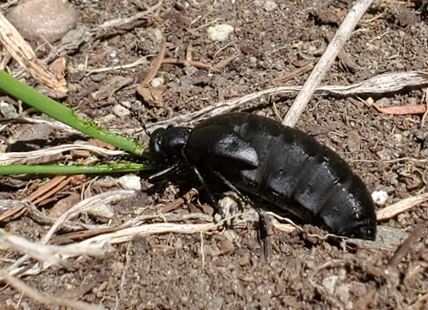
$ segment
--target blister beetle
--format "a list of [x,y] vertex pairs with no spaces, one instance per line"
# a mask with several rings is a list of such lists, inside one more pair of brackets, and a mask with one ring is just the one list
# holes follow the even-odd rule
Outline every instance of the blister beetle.
[[246,113],[229,113],[210,118],[200,123],[193,128],[183,127],[170,127],[166,129],[161,128],[154,131],[150,139],[149,148],[156,165],[164,169],[158,175],[164,174],[180,166],[191,168],[208,191],[203,175],[211,174],[221,179],[223,183],[232,189],[236,189],[247,195],[261,200],[282,210],[290,211],[305,222],[320,226],[337,235],[365,239],[374,239],[376,231],[376,220],[374,203],[365,185],[338,154],[317,142],[314,138],[297,129],[286,127],[275,121],[265,117]]

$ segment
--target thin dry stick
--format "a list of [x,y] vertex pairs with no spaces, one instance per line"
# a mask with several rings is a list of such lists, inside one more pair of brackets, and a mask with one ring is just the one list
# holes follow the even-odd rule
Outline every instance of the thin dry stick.
[[[34,202],[38,198],[43,195],[50,191],[54,188],[56,187],[63,181],[68,177],[66,176],[56,176],[55,178],[51,180],[46,184],[34,192],[29,196],[25,199],[25,201],[32,202]],[[25,202],[23,204],[17,205],[0,215],[0,221],[2,221],[16,214],[25,208],[26,206]],[[63,188],[69,183],[63,183]],[[35,202],[37,203],[41,201],[42,200]]]
[[140,12],[130,17],[126,18],[120,18],[108,21],[97,27],[92,30],[94,32],[99,31],[103,31],[109,29],[113,29],[115,28],[120,29],[120,27],[131,23],[138,20],[142,19],[149,14],[150,14],[154,13],[157,9],[161,7],[163,0],[160,0],[153,6],[149,8],[145,11]]
[[414,245],[422,235],[425,226],[423,222],[421,220],[414,229],[412,233],[410,235],[399,248],[395,253],[389,262],[388,265],[389,268],[395,269],[401,261],[407,254],[410,250],[413,244]]
[[309,101],[312,97],[316,89],[333,63],[358,22],[370,6],[374,0],[358,0],[350,10],[333,38],[304,85],[284,119],[282,123],[288,126],[294,127],[296,123]]
[[144,63],[147,62],[147,58],[153,56],[151,55],[147,55],[143,57],[132,63],[110,67],[106,67],[93,69],[86,69],[85,72],[89,75],[93,73],[107,72],[110,71],[128,69],[133,68],[139,66],[139,65]]
[[272,80],[272,81],[275,85],[280,84],[293,79],[297,76],[301,75],[312,70],[314,68],[314,64],[315,63],[311,62],[306,65],[294,71],[283,75],[279,77]]
[[171,45],[167,43],[162,46],[156,59],[151,69],[145,78],[140,84],[141,87],[146,87],[152,80],[155,77],[161,66],[162,62],[163,61],[166,49],[168,46],[172,46]]
[[66,144],[59,146],[43,149],[35,151],[24,152],[20,152],[0,153],[0,166],[6,165],[21,164],[40,164],[50,160],[54,157],[60,155],[65,152],[72,151],[88,151],[96,154],[102,156],[117,156],[127,154],[123,151],[115,150],[110,150],[100,147],[88,144],[82,144],[77,143],[73,144]]
[[415,206],[427,201],[428,199],[428,193],[425,193],[420,195],[404,199],[394,204],[379,210],[376,215],[377,215],[377,221],[381,221],[389,219],[394,217],[399,214],[404,212]]
[[[56,180],[55,184],[48,184],[51,183],[46,184],[49,188],[45,189],[44,193],[34,197],[33,200],[28,200],[30,201],[36,205],[41,203],[43,201],[52,196],[64,188],[69,184],[71,183],[74,178],[74,176],[65,176],[65,179],[62,180],[58,182]],[[56,176],[55,178],[51,180],[51,181],[56,179],[57,177],[61,178],[64,176]]]
[[22,237],[6,233],[0,230],[0,246],[4,249],[12,250],[29,256],[43,263],[56,266],[65,265],[65,260],[62,256],[73,257],[83,255],[96,256],[100,256],[104,254],[104,251],[98,247],[89,247],[87,246],[79,247],[75,244],[63,245],[64,246],[46,245],[41,245],[30,241]]
[[172,233],[191,234],[209,231],[217,230],[219,226],[221,226],[222,222],[217,223],[211,223],[189,224],[162,223],[148,224],[140,226],[127,228],[111,233],[96,236],[85,240],[79,243],[80,245],[97,244],[101,246],[106,242],[110,244],[114,244],[126,242],[132,239],[136,235],[142,236],[145,235]]
[[[135,192],[131,190],[117,190],[100,194],[84,200],[78,203],[66,212],[59,218],[58,218],[45,235],[45,236],[40,239],[39,244],[44,245],[48,242],[59,227],[69,218],[83,211],[88,209],[96,203],[100,199],[105,203],[109,203],[112,201],[117,200],[130,195],[133,195]],[[8,271],[12,273],[16,272],[17,273],[21,271],[18,270],[19,266],[29,258],[29,255],[25,255],[19,259],[12,265],[7,268]]]
[[39,244],[46,244],[51,238],[58,228],[63,223],[71,217],[92,207],[96,202],[100,200],[107,204],[113,201],[116,201],[135,194],[134,190],[117,190],[113,191],[107,192],[91,197],[79,202],[57,219],[55,223],[51,227],[44,237],[40,240]]
[[[359,94],[382,94],[386,92],[393,92],[398,91],[406,87],[419,87],[428,85],[428,73],[421,71],[411,71],[405,72],[388,73],[376,76],[359,83],[345,86],[320,86],[315,89],[318,91],[323,91],[333,93],[344,96]],[[201,120],[212,116],[231,111],[238,108],[245,103],[255,100],[266,95],[282,95],[286,93],[299,91],[303,88],[300,86],[282,86],[263,90],[249,94],[239,98],[235,98],[227,101],[221,101],[206,107],[198,111],[168,119],[168,120],[146,125],[150,130],[154,130],[160,127],[177,124],[185,124],[189,125],[192,122]]]
[[162,64],[184,65],[188,64],[197,68],[206,69],[210,69],[211,67],[211,65],[199,61],[187,60],[178,59],[172,58],[165,58],[162,60]]

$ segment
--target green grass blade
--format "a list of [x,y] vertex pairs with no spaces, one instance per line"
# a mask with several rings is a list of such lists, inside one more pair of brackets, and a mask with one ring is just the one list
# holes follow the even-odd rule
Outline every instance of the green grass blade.
[[73,110],[38,92],[34,89],[19,81],[9,75],[4,71],[0,69],[0,89],[49,116],[61,122],[70,126],[79,131],[92,137],[100,140],[139,156],[144,156],[144,149],[135,139],[120,136],[96,126],[92,123],[81,119],[76,116]]
[[91,166],[75,165],[66,166],[58,165],[16,165],[0,166],[0,175],[23,174],[42,174],[46,175],[75,174],[103,174],[108,173],[131,172],[149,170],[153,169],[149,165],[145,164],[141,164],[126,162],[128,163],[123,163],[103,164]]

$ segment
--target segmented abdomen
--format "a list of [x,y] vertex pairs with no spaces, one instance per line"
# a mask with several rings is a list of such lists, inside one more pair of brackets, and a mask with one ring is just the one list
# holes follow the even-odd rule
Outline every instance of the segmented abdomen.
[[[337,153],[318,143],[315,139],[299,130],[283,126],[275,121],[268,121],[255,115],[242,114],[242,120],[234,114],[234,121],[230,122],[225,118],[220,120],[227,126],[231,127],[258,152],[259,164],[257,168],[251,170],[237,171],[230,169],[220,172],[238,188],[250,195],[259,197],[285,210],[291,211],[306,222],[323,226],[333,233],[350,236],[364,237],[368,239],[374,239],[376,228],[375,208],[370,194],[365,185],[358,176],[354,174],[348,165]],[[290,205],[290,201],[296,202],[300,206]]]

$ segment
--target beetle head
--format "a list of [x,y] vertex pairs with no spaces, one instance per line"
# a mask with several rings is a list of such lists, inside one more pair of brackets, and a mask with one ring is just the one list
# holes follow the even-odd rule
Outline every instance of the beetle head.
[[150,138],[149,146],[150,152],[156,165],[161,166],[165,166],[179,163],[184,160],[184,149],[191,131],[191,128],[181,127],[170,127],[166,129],[162,128],[158,129],[154,131]]

